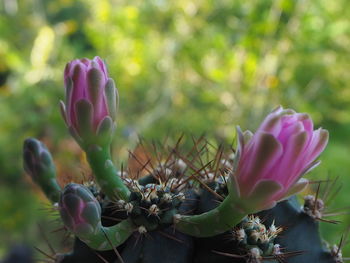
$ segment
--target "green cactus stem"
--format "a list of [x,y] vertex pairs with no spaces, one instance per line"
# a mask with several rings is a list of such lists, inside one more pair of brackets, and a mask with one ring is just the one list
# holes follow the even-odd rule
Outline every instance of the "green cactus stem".
[[79,238],[91,248],[100,251],[111,250],[115,247],[119,246],[125,242],[131,235],[136,229],[133,223],[129,220],[122,220],[119,224],[109,227],[102,227],[95,233],[85,237],[81,238],[77,235]]
[[[220,234],[230,229],[239,223],[249,214],[262,210],[262,207],[266,208],[261,202],[267,199],[267,197],[276,193],[280,190],[280,186],[276,183],[272,181],[264,181],[259,183],[255,188],[253,196],[246,198],[242,198],[239,193],[234,177],[232,175],[227,185],[229,193],[227,197],[215,208],[207,212],[198,215],[186,216],[177,214],[174,217],[175,228],[181,232],[187,234],[197,237],[208,237]],[[272,204],[272,206],[276,203]]]
[[94,173],[97,182],[101,188],[102,192],[105,193],[110,200],[117,200],[121,199],[127,201],[129,198],[130,192],[126,185],[125,186],[121,178],[117,174],[117,170],[114,165],[111,159],[110,151],[109,146],[105,147],[101,147],[96,145],[91,145],[93,146],[88,147],[86,151],[88,161]]
[[51,156],[50,152],[44,144],[38,140],[34,138],[29,138],[25,140],[23,147],[24,168],[26,172],[30,175],[33,181],[42,189],[46,196],[51,202],[56,203],[58,202],[61,191],[61,189],[56,180],[56,169]]
[[228,195],[222,203],[216,208],[205,213],[199,215],[189,216],[184,216],[178,214],[174,216],[174,220],[176,229],[183,233],[198,237],[207,237],[217,235],[222,233],[228,230],[241,221],[248,213],[244,211],[244,212],[237,208],[235,204],[236,203],[232,195]]

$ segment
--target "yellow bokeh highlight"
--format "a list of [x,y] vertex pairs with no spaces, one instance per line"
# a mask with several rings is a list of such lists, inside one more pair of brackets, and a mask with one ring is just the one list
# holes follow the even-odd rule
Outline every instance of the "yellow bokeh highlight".
[[109,1],[104,0],[100,0],[96,6],[97,10],[97,18],[102,22],[107,22],[110,16],[111,5],[110,5]]
[[48,59],[53,48],[53,46],[55,39],[55,34],[52,28],[48,26],[43,26],[39,31],[39,32],[34,42],[30,58],[32,66],[35,67],[41,67],[45,66]]
[[127,71],[131,76],[135,76],[139,74],[141,70],[141,66],[138,60],[134,58],[134,59],[129,60],[126,64],[125,67]]
[[275,76],[268,76],[266,79],[266,86],[269,88],[276,88],[279,84],[280,83],[278,78]]
[[133,6],[128,6],[124,8],[125,14],[127,19],[129,20],[133,20],[137,18],[138,18],[139,14],[139,12],[137,8]]

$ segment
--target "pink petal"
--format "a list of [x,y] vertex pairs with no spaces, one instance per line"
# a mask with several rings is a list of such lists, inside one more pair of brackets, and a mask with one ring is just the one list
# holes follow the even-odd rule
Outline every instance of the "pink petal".
[[267,177],[268,178],[279,182],[286,187],[288,182],[295,182],[299,176],[297,172],[298,164],[298,159],[300,159],[301,155],[305,148],[307,144],[308,140],[308,135],[306,131],[303,131],[296,134],[291,135],[285,146],[284,150],[283,155],[274,168],[270,172]]
[[[297,116],[298,116],[298,120],[302,122],[304,126],[304,128],[307,132],[311,134],[313,131],[313,123],[309,115],[304,113],[298,113]],[[310,137],[311,139],[311,136]]]
[[[304,152],[301,154],[297,162],[297,165],[295,173],[299,175],[297,179],[301,177],[304,173],[307,168],[311,165],[318,156],[324,149],[327,144],[328,140],[328,131],[320,129],[317,130],[313,132],[313,137],[305,148]],[[287,182],[287,186],[291,186],[290,185],[295,182],[290,180]]]
[[274,136],[268,133],[262,132],[257,132],[253,138],[254,144],[251,151],[246,153],[249,155],[249,160],[245,163],[243,163],[242,167],[237,173],[241,188],[242,195],[248,194],[258,181],[264,177],[280,158],[282,154],[282,145],[278,142]]
[[286,192],[281,191],[279,194],[274,197],[275,200],[280,201],[281,201],[281,199],[285,200],[286,199],[289,197],[302,191],[306,188],[309,183],[309,182],[307,179],[303,178],[301,178],[290,187],[286,188],[285,187]]
[[97,57],[94,57],[93,61],[96,61],[98,64],[100,68],[104,73],[105,78],[108,79],[108,74],[107,69],[105,64],[100,57],[96,56]]
[[303,160],[304,160],[300,169],[303,170],[316,159],[319,155],[325,148],[328,142],[329,135],[328,131],[320,128],[319,129],[313,132],[313,136],[304,154],[303,155]]
[[277,138],[284,147],[287,145],[290,138],[290,137],[303,131],[304,131],[304,127],[302,123],[300,122],[294,122],[290,124],[282,129],[280,134],[279,134]]
[[87,69],[90,63],[90,60],[86,58],[82,58],[81,60],[80,58],[80,62],[84,64],[86,67]]
[[72,93],[69,104],[69,112],[70,116],[69,116],[72,123],[76,122],[75,112],[74,103],[79,100],[87,97],[86,90],[86,85],[87,85],[86,81],[86,77],[85,68],[82,63],[78,62],[80,63],[75,64],[74,68],[72,68],[73,73],[72,74],[73,87],[72,88]]
[[277,113],[272,113],[268,115],[260,126],[257,131],[260,131],[273,134],[276,138],[280,132],[282,128],[281,116]]
[[105,81],[103,71],[102,73],[100,69],[92,68],[87,72],[87,92],[89,100],[93,105],[94,109],[94,127],[96,128],[98,124],[107,114],[108,116],[108,111],[107,106],[105,102],[105,88],[104,90],[105,85]]
[[273,198],[278,195],[283,192],[284,192],[283,186],[277,182],[272,180],[268,180],[262,179],[264,180],[260,180],[256,183],[248,197],[250,207],[254,207],[257,210],[261,210],[269,208],[275,204],[275,200],[277,199]]

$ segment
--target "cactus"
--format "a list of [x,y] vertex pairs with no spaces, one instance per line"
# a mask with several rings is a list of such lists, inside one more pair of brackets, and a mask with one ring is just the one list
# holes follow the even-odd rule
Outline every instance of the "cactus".
[[50,153],[44,145],[35,139],[27,139],[24,145],[24,167],[52,203],[59,203],[56,206],[66,230],[75,236],[74,247],[70,253],[52,255],[56,263],[85,262],[116,262],[120,263],[177,262],[199,263],[212,262],[247,262],[251,263],[268,262],[326,262],[332,263],[343,262],[339,247],[325,248],[318,232],[318,225],[324,210],[324,203],[316,196],[306,196],[304,206],[300,207],[294,195],[309,184],[302,176],[320,163],[315,161],[328,142],[328,132],[323,129],[313,130],[313,123],[309,116],[279,107],[267,116],[255,134],[248,131],[244,132],[237,128],[237,149],[227,151],[220,147],[216,150],[203,140],[195,141],[191,152],[183,153],[179,139],[175,147],[163,148],[161,156],[158,150],[154,151],[156,161],[142,163],[136,156],[132,156],[142,167],[137,171],[129,169],[119,171],[114,165],[110,153],[110,146],[115,125],[117,101],[118,94],[113,81],[108,76],[107,68],[99,57],[92,60],[84,59],[71,61],[65,69],[65,81],[67,97],[66,103],[61,102],[61,110],[69,131],[85,153],[96,180],[85,185],[71,183],[62,188],[56,183],[56,174]]

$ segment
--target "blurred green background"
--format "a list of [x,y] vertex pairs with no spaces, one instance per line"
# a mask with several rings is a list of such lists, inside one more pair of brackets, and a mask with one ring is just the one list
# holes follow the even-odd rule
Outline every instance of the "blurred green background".
[[[58,103],[64,96],[62,75],[65,63],[75,58],[101,56],[108,64],[110,75],[116,80],[121,98],[117,133],[114,143],[115,158],[119,163],[127,158],[127,149],[133,148],[139,135],[149,140],[162,140],[168,135],[173,138],[182,132],[199,136],[204,133],[210,138],[230,143],[234,137],[235,125],[254,130],[267,112],[278,105],[310,113],[316,125],[330,130],[330,144],[322,156],[322,165],[310,174],[309,178],[338,177],[343,187],[331,204],[333,208],[349,206],[350,137],[350,2],[346,0],[235,0],[179,0],[175,1],[155,0],[142,1],[131,0],[0,0],[0,258],[10,243],[24,241],[39,246],[44,246],[37,224],[50,221],[44,209],[48,202],[22,171],[21,151],[23,140],[28,137],[37,137],[44,141],[53,153],[62,181],[89,173],[80,150],[67,133],[59,112]],[[343,224],[337,225],[321,223],[324,238],[332,243],[339,241],[340,236],[349,225],[350,217],[342,216]]]

